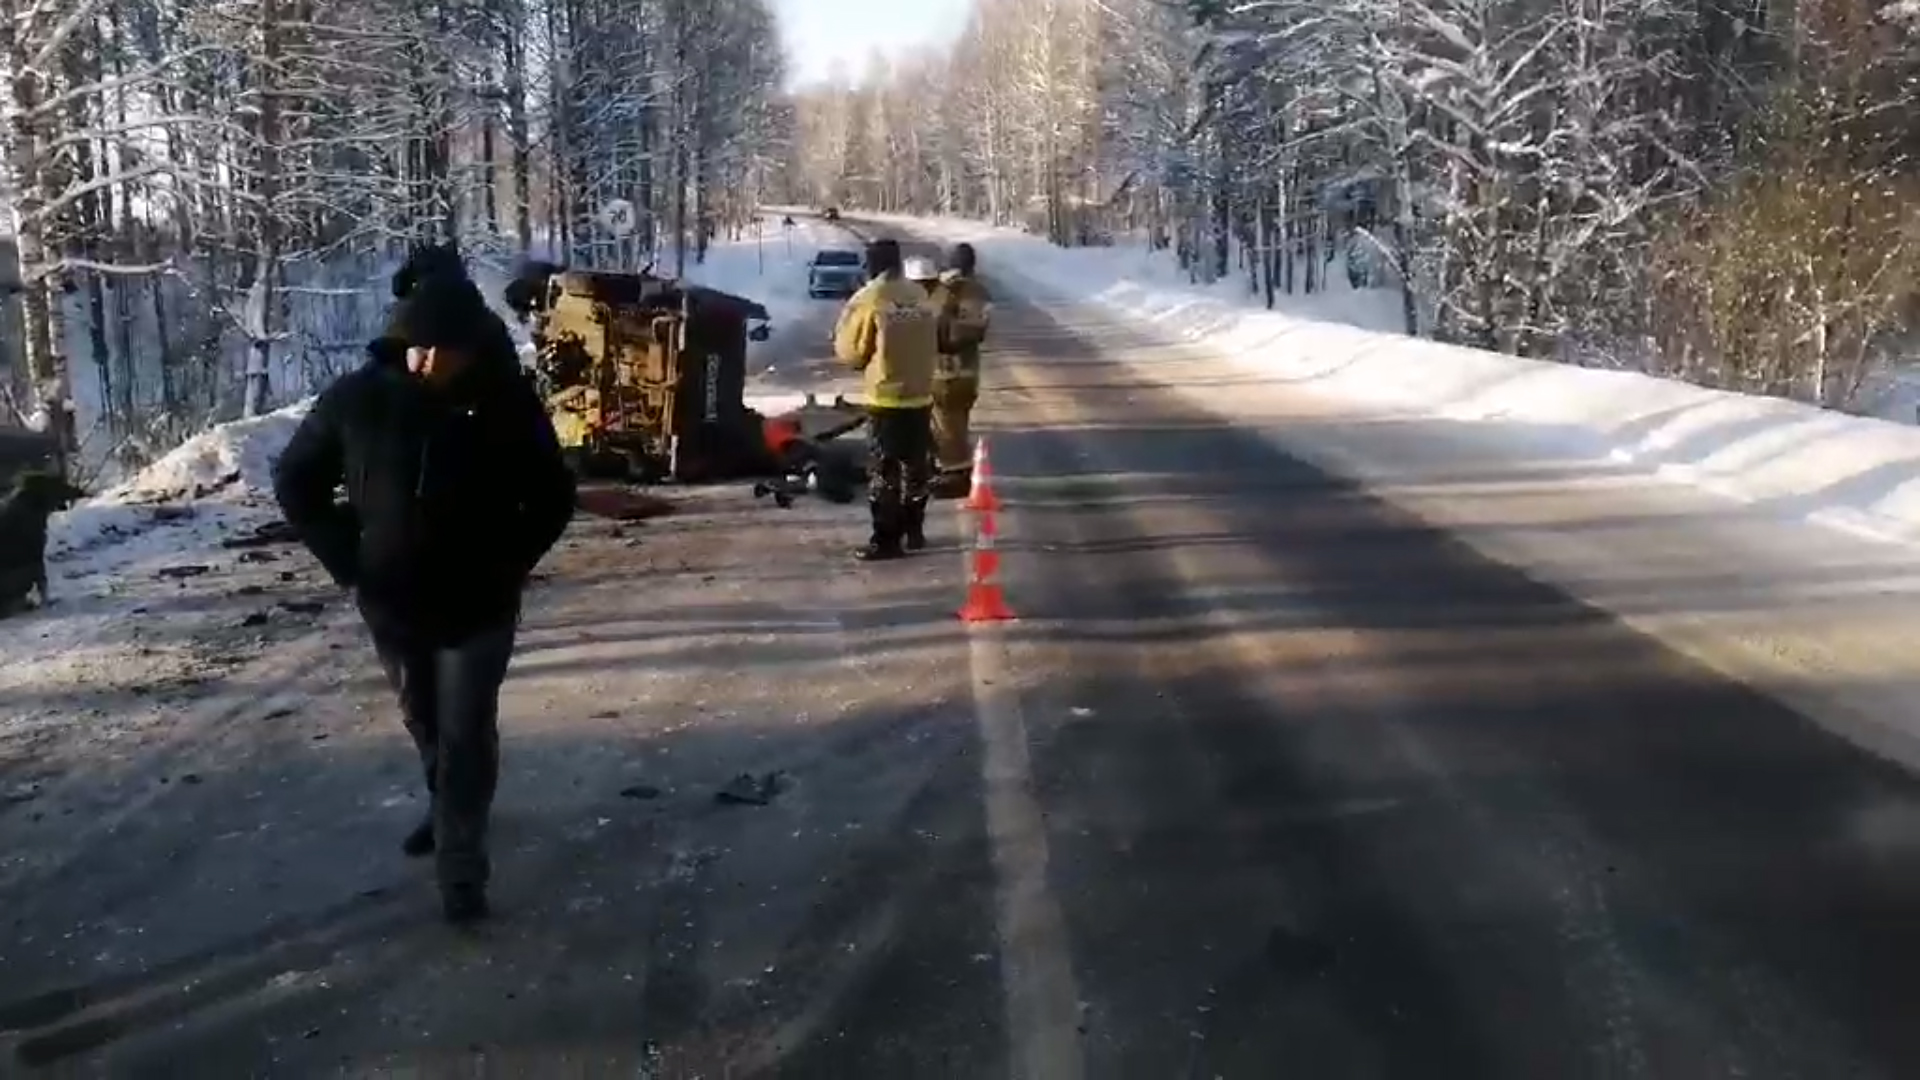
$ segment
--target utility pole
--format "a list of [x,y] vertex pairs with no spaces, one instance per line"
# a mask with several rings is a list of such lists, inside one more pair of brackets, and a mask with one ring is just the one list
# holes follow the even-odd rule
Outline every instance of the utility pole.
[[688,77],[687,21],[685,0],[674,0],[671,13],[674,24],[674,48],[675,64],[672,99],[673,129],[674,227],[675,278],[684,280],[686,259],[688,134],[686,88]]
[[246,303],[250,340],[243,397],[243,414],[250,417],[263,414],[268,397],[276,322],[274,314],[279,302],[275,289],[280,249],[276,202],[280,177],[280,137],[278,83],[281,33],[279,7],[277,0],[265,0],[260,7],[263,62],[254,68],[259,149],[258,176],[255,191],[258,209],[254,278]]

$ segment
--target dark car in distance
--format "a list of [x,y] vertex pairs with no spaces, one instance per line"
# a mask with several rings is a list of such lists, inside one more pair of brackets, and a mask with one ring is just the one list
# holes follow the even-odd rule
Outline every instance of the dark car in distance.
[[857,292],[867,279],[859,252],[841,249],[822,249],[816,253],[808,266],[809,278],[808,287],[809,295],[814,298],[834,296],[845,297]]

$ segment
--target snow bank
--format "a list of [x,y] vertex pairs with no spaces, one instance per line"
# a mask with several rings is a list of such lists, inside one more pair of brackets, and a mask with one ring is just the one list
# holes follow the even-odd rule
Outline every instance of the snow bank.
[[[1094,299],[1113,288],[1132,287],[1162,298],[1156,313],[1174,313],[1204,325],[1208,316],[1239,319],[1251,311],[1266,313],[1244,273],[1231,274],[1213,283],[1195,283],[1170,254],[1135,242],[1096,248],[1062,249],[1026,232],[961,219],[862,214],[861,219],[912,229],[937,230],[942,243],[966,241],[975,245],[986,273],[1018,278],[1028,291],[1066,302]],[[1400,333],[1405,325],[1398,290],[1351,287],[1338,260],[1325,268],[1330,275],[1325,292],[1275,296],[1281,311],[1293,318],[1344,324],[1387,333]]]
[[263,492],[271,489],[272,468],[312,404],[311,398],[266,415],[221,425],[185,442],[128,481],[108,491],[99,499],[118,504],[134,504],[202,498],[235,488]]
[[50,520],[48,553],[50,574],[59,582],[54,591],[111,591],[125,575],[187,553],[217,548],[223,539],[248,533],[279,518],[272,495],[272,467],[312,403],[307,399],[267,415],[221,425],[190,439],[134,477],[62,513]]
[[1878,539],[1920,543],[1920,429],[1777,399],[1712,390],[1637,373],[1569,367],[1383,333],[1386,289],[1371,301],[1331,294],[1321,310],[1274,312],[1221,299],[1217,291],[1186,288],[1140,273],[1138,249],[1060,249],[1032,236],[975,222],[868,216],[948,242],[968,239],[979,249],[984,272],[1010,281],[1037,299],[1090,304],[1163,336],[1203,346],[1276,380],[1392,413],[1476,421],[1531,448],[1629,463],[1791,516]]

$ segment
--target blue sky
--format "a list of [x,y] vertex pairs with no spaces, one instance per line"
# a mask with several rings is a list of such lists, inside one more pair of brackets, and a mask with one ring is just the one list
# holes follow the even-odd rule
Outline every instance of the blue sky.
[[825,78],[834,59],[840,59],[856,79],[864,69],[870,52],[877,47],[884,51],[947,43],[963,32],[972,0],[773,0],[789,56],[789,69],[794,82],[802,84]]

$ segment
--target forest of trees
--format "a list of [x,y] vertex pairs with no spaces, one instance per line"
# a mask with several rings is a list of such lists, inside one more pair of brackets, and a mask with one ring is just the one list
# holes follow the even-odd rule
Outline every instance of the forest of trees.
[[[411,244],[454,237],[483,269],[529,253],[600,266],[659,262],[674,273],[765,199],[1022,222],[1066,245],[1138,237],[1176,257],[1195,280],[1237,279],[1265,299],[1353,284],[1398,290],[1411,332],[1533,356],[1640,367],[1709,384],[1843,406],[1920,320],[1920,0],[976,0],[971,26],[950,49],[880,58],[853,78],[789,94],[770,0],[0,0],[0,182],[20,259],[0,258],[0,421],[46,425],[91,465],[134,466],[209,423],[297,398],[357,359],[386,305],[386,276]],[[639,230],[621,240],[597,225],[595,212],[617,197],[639,208]]]
[[[302,397],[331,374],[357,362],[389,299],[386,277],[411,245],[455,238],[474,264],[503,266],[528,252],[591,265],[640,265],[657,257],[670,271],[701,255],[709,232],[737,225],[790,154],[781,44],[766,0],[0,0],[0,72],[8,108],[0,191],[10,201],[20,267],[4,272],[12,313],[0,419],[52,429],[90,467],[136,465],[211,422]],[[638,208],[638,232],[621,240],[595,224],[598,209],[618,197]]]
[[1920,142],[1920,0],[983,0],[976,0],[971,26],[955,47],[939,54],[878,58],[860,78],[809,89],[795,101],[797,149],[789,196],[893,212],[950,214],[1023,224],[1064,244],[1104,243],[1124,234],[1170,250],[1197,281],[1237,276],[1267,298],[1352,283],[1400,287],[1409,331],[1523,355],[1641,368],[1717,386],[1844,406],[1887,355],[1905,345],[1920,309],[1920,175],[1911,154]]

